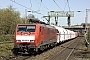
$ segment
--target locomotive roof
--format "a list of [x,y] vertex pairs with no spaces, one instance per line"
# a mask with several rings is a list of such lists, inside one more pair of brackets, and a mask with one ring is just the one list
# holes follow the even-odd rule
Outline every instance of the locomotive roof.
[[36,24],[43,26],[44,27],[51,28],[55,28],[55,27],[48,24],[44,24],[35,23],[31,24],[16,24],[19,25],[38,25]]
[[[35,25],[39,23],[34,23],[32,24],[16,24],[19,25]],[[41,25],[42,25],[42,24],[41,23]]]

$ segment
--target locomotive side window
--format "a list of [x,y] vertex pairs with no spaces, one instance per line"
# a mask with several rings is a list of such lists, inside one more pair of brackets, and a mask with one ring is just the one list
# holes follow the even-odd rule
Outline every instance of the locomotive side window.
[[40,33],[42,29],[41,28],[40,26]]
[[41,28],[40,26],[40,32],[44,31],[43,30],[42,26]]
[[35,32],[35,25],[31,26],[27,26],[27,32]]

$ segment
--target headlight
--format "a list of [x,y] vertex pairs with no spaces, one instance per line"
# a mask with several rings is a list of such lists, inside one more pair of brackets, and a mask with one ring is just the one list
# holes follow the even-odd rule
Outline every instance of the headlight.
[[34,40],[30,40],[30,42],[34,42]]
[[17,40],[17,42],[21,42],[21,40]]

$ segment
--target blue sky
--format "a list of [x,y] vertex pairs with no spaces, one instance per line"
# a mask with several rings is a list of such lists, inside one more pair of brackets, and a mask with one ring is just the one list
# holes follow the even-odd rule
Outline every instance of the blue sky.
[[[64,11],[62,10],[67,11],[69,11],[67,0],[55,0],[55,2],[52,0],[42,0],[42,3],[41,0],[14,0],[10,1],[12,0],[0,0],[0,8],[3,9],[1,8],[6,8],[10,5],[12,5],[15,9],[21,13],[21,17],[25,17],[25,9],[27,9],[27,11],[31,10],[30,9],[35,11],[39,11],[37,12],[42,13],[40,14],[35,13],[27,12],[27,16],[28,14],[32,14],[36,16],[35,17],[40,19],[42,22],[44,19],[45,23],[46,21],[43,17],[42,19],[43,14],[45,17],[48,13],[48,12],[52,10],[57,11]],[[71,17],[71,25],[73,25],[80,24],[85,22],[86,10],[88,8],[90,8],[90,0],[68,0],[69,2],[70,11],[74,11],[74,17]],[[58,25],[65,26],[63,25],[67,26],[67,17],[59,17],[58,21]],[[90,10],[88,13],[88,21],[90,24]],[[51,22],[54,23],[54,18],[51,18]],[[83,11],[81,12],[77,12],[78,10]],[[58,5],[58,6],[54,3],[56,2]],[[24,7],[22,7],[21,5],[26,6]],[[16,3],[20,3],[18,4],[15,3],[15,2],[18,2]],[[16,1],[14,2],[13,3],[12,1]],[[24,8],[26,7],[27,7],[28,8]],[[20,4],[21,4],[20,6],[19,4]]]

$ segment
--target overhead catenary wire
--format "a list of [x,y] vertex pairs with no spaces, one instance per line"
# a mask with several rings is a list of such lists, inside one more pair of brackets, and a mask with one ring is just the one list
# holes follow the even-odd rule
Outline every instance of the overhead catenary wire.
[[58,4],[57,4],[55,0],[53,0],[56,5],[57,5],[60,10],[62,10]]
[[41,6],[42,6],[48,10],[49,10],[41,0],[41,3],[40,3],[36,0],[34,0]]
[[[66,9],[64,8],[64,10],[61,9],[60,6],[57,4],[55,0],[53,0],[55,4],[58,6],[59,9],[60,9],[61,11],[63,11],[63,13],[65,13],[64,10]],[[66,6],[65,7],[66,7]]]
[[41,1],[42,3],[42,0]]
[[32,4],[31,0],[30,1],[30,11],[32,8]]
[[40,6],[38,10],[39,11],[40,11],[41,5],[37,0],[35,0]]
[[32,10],[29,8],[19,3],[14,0],[15,1],[11,0],[9,1],[11,1],[25,8],[25,9],[29,9],[32,13],[36,13],[42,15],[43,15],[43,14],[36,11]]
[[31,9],[27,7],[19,3],[18,3],[14,0],[15,1],[11,0],[9,1],[11,1],[27,9]]
[[48,10],[49,10],[43,2],[42,1],[43,6]]
[[[41,7],[41,3],[39,3],[36,1],[40,6],[39,7],[38,11],[40,11]],[[41,0],[41,2],[42,2],[42,1]]]
[[[67,7],[67,2],[65,2],[65,6],[63,11],[65,11],[66,5]],[[64,1],[65,1],[66,0],[64,0]]]
[[67,0],[69,11],[70,11],[69,1]]

